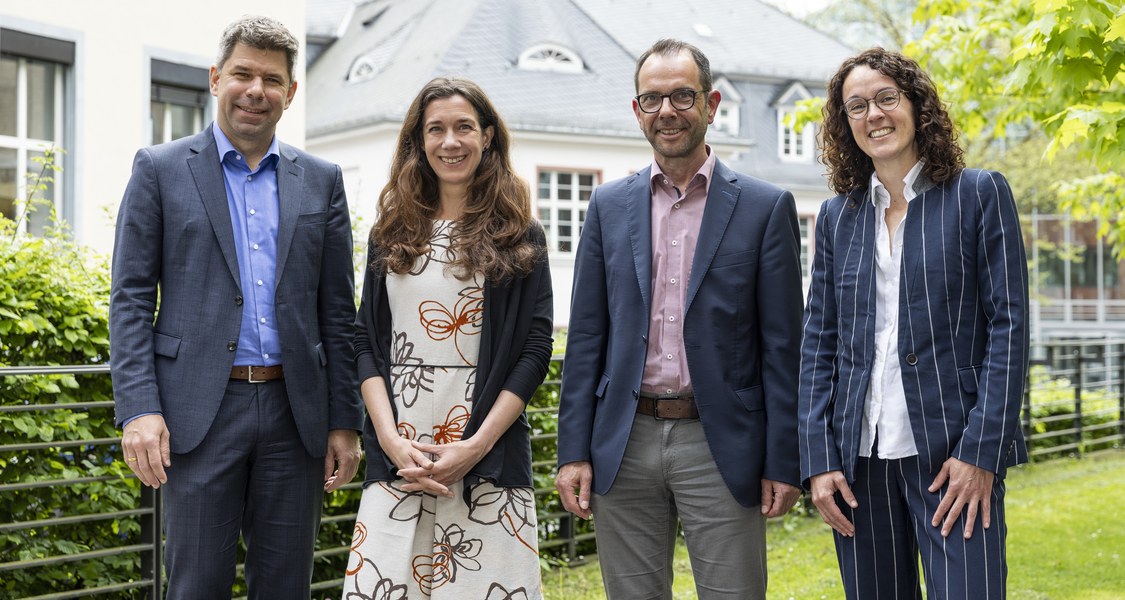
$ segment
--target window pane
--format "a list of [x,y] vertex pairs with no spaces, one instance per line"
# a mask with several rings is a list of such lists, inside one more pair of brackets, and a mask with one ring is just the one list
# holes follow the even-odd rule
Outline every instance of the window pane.
[[17,82],[18,60],[8,56],[2,56],[0,60],[0,135],[16,136],[17,131]]
[[558,173],[558,185],[561,187],[568,186],[572,185],[572,174],[568,173]]
[[202,110],[198,108],[171,104],[168,107],[171,112],[172,124],[171,139],[178,139],[195,133],[195,115]]
[[28,95],[28,137],[34,139],[51,140],[55,139],[55,73],[57,68],[55,64],[38,61],[28,60],[27,65]]
[[152,130],[152,144],[159,144],[165,142],[164,123],[164,114],[165,104],[161,102],[151,102],[151,108]]
[[[27,193],[31,200],[27,207],[29,212],[27,217],[28,231],[37,235],[42,235],[46,230],[50,222],[51,211],[54,206],[54,185],[53,180],[56,174],[52,169],[44,167],[41,161],[44,156],[42,152],[28,152],[28,188]],[[33,188],[37,184],[41,185],[43,189]]]
[[15,213],[14,203],[17,190],[17,149],[0,148],[0,213],[10,219],[14,219]]

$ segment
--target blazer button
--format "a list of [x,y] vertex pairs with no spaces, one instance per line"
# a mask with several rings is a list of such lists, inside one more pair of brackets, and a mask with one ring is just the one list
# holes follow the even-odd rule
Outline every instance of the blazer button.
[[232,352],[236,351],[237,347],[237,342],[233,341],[229,341],[227,345],[227,349]]
[[239,306],[243,305],[244,300],[242,295],[236,295],[234,299],[236,305]]
[[639,394],[637,390],[634,390],[633,389],[632,394],[635,400],[639,398]]
[[916,365],[918,361],[917,356],[913,353],[909,353],[905,358],[908,365],[912,366]]

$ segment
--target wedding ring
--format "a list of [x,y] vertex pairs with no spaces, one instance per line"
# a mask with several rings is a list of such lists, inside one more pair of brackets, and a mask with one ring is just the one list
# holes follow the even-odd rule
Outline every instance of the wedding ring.
[[135,462],[137,461],[137,457],[133,456],[134,457],[127,457],[126,460],[128,462]]

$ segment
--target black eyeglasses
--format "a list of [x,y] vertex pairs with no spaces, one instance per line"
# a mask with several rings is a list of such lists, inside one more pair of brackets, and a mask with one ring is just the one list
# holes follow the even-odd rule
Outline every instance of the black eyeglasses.
[[659,111],[663,104],[664,99],[668,98],[673,108],[681,111],[691,109],[694,105],[698,94],[705,93],[706,90],[699,91],[688,89],[680,89],[667,94],[648,93],[636,96],[635,99],[641,111],[647,113],[654,113]]
[[853,98],[844,103],[843,110],[850,119],[857,120],[862,119],[868,114],[870,103],[874,102],[879,109],[884,112],[890,112],[897,108],[900,102],[902,93],[898,90],[893,88],[885,88],[877,93],[874,97],[869,99],[859,98]]

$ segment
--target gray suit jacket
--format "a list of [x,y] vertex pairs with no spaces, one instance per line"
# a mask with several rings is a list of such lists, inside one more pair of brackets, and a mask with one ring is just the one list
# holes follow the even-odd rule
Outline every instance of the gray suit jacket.
[[[111,364],[117,423],[145,412],[162,412],[170,432],[172,453],[187,453],[198,445],[211,426],[224,395],[239,337],[243,303],[233,232],[220,159],[210,125],[200,134],[138,151],[116,224],[110,305]],[[325,456],[329,429],[361,429],[363,416],[350,340],[355,313],[350,218],[339,167],[281,143],[277,175],[280,207],[275,302],[288,396],[302,441],[311,456]]]

